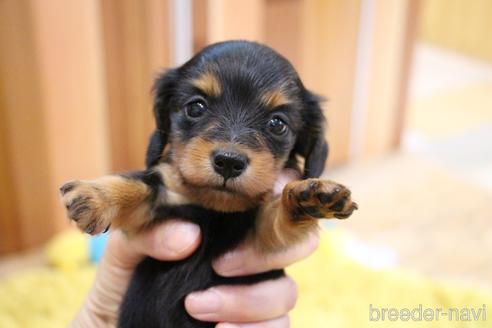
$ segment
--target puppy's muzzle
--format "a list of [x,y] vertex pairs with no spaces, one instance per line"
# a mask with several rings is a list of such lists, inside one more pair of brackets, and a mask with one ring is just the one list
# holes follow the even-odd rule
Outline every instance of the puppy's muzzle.
[[230,178],[234,178],[240,176],[246,169],[249,163],[249,159],[244,155],[234,151],[228,150],[217,150],[212,153],[211,157],[211,161],[215,172],[222,176],[225,181]]

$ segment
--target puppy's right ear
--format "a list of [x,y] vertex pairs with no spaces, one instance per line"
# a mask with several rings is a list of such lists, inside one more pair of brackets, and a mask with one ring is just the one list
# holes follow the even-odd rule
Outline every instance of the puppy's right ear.
[[148,168],[157,164],[161,158],[163,150],[167,143],[170,133],[170,114],[171,106],[170,102],[175,89],[178,74],[177,69],[171,69],[159,76],[156,80],[153,87],[154,102],[153,109],[154,115],[156,122],[156,129],[152,134],[146,155],[146,167]]
[[324,170],[329,151],[329,146],[325,139],[324,127],[325,123],[325,118],[320,105],[321,97],[307,90],[304,90],[304,107],[302,111],[302,119],[304,126],[298,136],[293,152],[295,157],[296,153],[305,158],[303,179],[312,178],[317,178],[322,174]]

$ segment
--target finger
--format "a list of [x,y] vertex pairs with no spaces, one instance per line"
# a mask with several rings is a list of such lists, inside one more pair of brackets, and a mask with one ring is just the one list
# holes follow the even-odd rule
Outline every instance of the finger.
[[221,323],[217,324],[215,328],[286,328],[290,327],[290,321],[288,316],[283,316],[276,319],[265,321],[253,323]]
[[152,257],[156,259],[169,261],[182,259],[191,255],[198,246],[201,240],[200,228],[195,224],[189,222],[178,220],[169,220],[157,226],[148,232],[136,235],[129,239],[130,246],[134,248],[140,254]]
[[188,295],[185,300],[185,307],[188,313],[193,317],[202,321],[229,322],[239,322],[243,323],[269,320],[283,316],[293,308],[297,299],[297,288],[295,283],[289,276],[278,279],[265,281],[257,284],[249,285],[223,286],[213,287],[205,291],[197,292]]
[[315,251],[319,244],[319,237],[317,232],[313,232],[303,241],[282,252],[275,253],[266,255],[258,252],[256,248],[250,244],[245,244],[219,258],[213,262],[213,267],[217,274],[227,277],[238,276],[263,272],[275,269],[284,268],[306,257]]

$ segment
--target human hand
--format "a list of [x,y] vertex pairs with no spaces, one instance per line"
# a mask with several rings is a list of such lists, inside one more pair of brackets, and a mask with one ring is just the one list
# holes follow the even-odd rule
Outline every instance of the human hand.
[[201,236],[199,227],[194,224],[177,220],[168,220],[146,232],[129,239],[119,230],[111,231],[105,251],[98,268],[95,280],[87,297],[79,312],[73,321],[70,327],[93,328],[112,327],[116,326],[119,308],[127,289],[135,267],[147,256],[164,261],[174,261],[184,259],[193,253],[200,243]]

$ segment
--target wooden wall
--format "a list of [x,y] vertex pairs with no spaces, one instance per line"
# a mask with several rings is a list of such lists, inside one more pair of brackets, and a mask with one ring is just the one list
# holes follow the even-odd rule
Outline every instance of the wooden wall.
[[[368,36],[371,44],[366,53],[365,65],[367,76],[361,87],[366,89],[362,96],[365,98],[360,116],[355,119],[361,120],[359,127],[360,131],[356,131],[354,138],[359,138],[353,142],[358,146],[352,148],[354,159],[370,158],[380,154],[384,154],[398,148],[403,127],[403,119],[406,103],[407,83],[411,66],[412,52],[417,26],[417,17],[419,5],[419,1],[415,0],[400,1],[375,1],[373,7],[372,27]],[[353,96],[359,97],[360,93]]]
[[421,18],[421,23],[419,27],[419,36],[426,41],[464,53],[487,61],[492,63],[492,42],[490,41],[492,28],[492,1],[488,0],[473,0],[469,1],[457,0],[426,0],[422,1]]
[[153,81],[158,73],[171,65],[171,40],[170,5],[169,1],[155,0],[101,0],[101,11],[103,27],[102,31],[106,70],[105,77],[110,138],[111,171],[120,171],[143,168],[144,160],[144,151],[147,145],[149,135],[153,129],[154,123],[151,111],[151,90]]
[[[179,0],[2,0],[0,4],[0,208],[0,254],[37,246],[68,225],[58,199],[58,186],[68,179],[96,177],[110,172],[141,168],[148,136],[153,126],[150,91],[153,79],[160,70],[172,65],[174,49],[181,40],[174,37],[175,20],[173,7]],[[338,165],[356,159],[369,158],[396,148],[401,130],[399,123],[404,112],[405,84],[411,50],[414,12],[409,0],[397,1],[388,6],[379,0],[188,0],[192,3],[193,47],[195,51],[212,42],[230,39],[256,40],[272,46],[293,62],[308,88],[328,98],[325,107],[329,122],[328,138],[331,145],[330,165]],[[361,25],[367,15],[371,16],[369,33],[361,33]],[[360,43],[373,45],[369,53]]]
[[[60,131],[61,135],[55,140],[49,139],[61,121],[52,116],[47,103],[62,102],[68,99],[64,92],[58,100],[53,94],[55,90],[54,84],[46,85],[48,77],[42,75],[48,71],[39,64],[48,58],[42,52],[47,50],[38,43],[37,37],[45,31],[38,27],[46,22],[43,17],[36,17],[32,3],[25,1],[0,1],[0,40],[2,51],[0,51],[0,82],[2,130],[2,149],[1,160],[3,167],[1,189],[2,200],[0,240],[2,252],[33,246],[43,242],[58,229],[61,222],[56,219],[55,208],[56,197],[55,176],[60,173],[54,170],[57,163],[52,160],[59,155],[61,142],[73,140],[69,130],[64,129]],[[57,78],[56,73],[66,73],[59,70],[64,64],[60,62],[49,74],[50,78]],[[49,36],[46,42],[51,43],[64,32],[60,31]],[[72,158],[67,158],[67,167],[71,164]],[[53,130],[47,127],[54,123]]]
[[68,225],[58,198],[58,187],[69,179],[98,177],[112,171],[143,168],[145,146],[153,125],[151,110],[150,87],[157,70],[168,65],[170,50],[167,1],[155,0],[78,0],[74,1],[56,0],[0,0],[0,159],[0,253],[37,246]]

